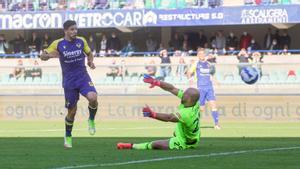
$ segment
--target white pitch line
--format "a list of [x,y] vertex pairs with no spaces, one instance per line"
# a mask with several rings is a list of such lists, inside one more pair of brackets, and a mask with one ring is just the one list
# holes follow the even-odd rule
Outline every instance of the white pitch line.
[[[100,127],[96,129],[100,131],[103,130],[116,130],[120,131],[125,130],[146,130],[165,129],[171,129],[175,128],[172,126],[168,126],[170,127],[138,127],[116,128],[102,128]],[[46,129],[36,130],[32,129],[24,130],[0,130],[0,133],[23,133],[42,132],[56,132],[65,131],[64,127],[60,129]],[[226,127],[226,126],[222,129],[245,129],[249,130],[254,129],[279,129],[283,130],[290,129],[300,129],[300,125],[299,127]],[[80,128],[82,129],[73,129],[73,131],[83,131],[88,130],[84,128]],[[210,128],[207,129],[210,129],[214,127],[212,127]],[[206,128],[202,128],[202,129],[206,129]]]
[[[31,129],[25,130],[0,130],[0,133],[17,133],[22,132],[20,133],[29,132],[52,132],[65,131],[65,129],[61,128],[63,129],[49,129],[33,130],[29,130]],[[173,127],[134,127],[130,128],[97,128],[97,130],[145,130],[162,129],[166,129],[175,128]],[[73,129],[73,131],[84,131],[88,129]]]
[[169,157],[157,158],[142,160],[138,160],[123,162],[114,163],[94,164],[81,165],[73,166],[68,166],[53,168],[51,169],[69,169],[88,168],[100,167],[113,166],[119,166],[133,164],[137,164],[153,162],[164,161],[180,159],[198,158],[203,157],[210,157],[227,156],[244,154],[251,153],[261,152],[265,152],[280,151],[291,150],[300,149],[300,146],[297,146],[293,147],[283,147],[275,148],[263,149],[243,150],[239,151],[223,152],[216,153],[202,154],[191,155],[183,156],[177,156]]

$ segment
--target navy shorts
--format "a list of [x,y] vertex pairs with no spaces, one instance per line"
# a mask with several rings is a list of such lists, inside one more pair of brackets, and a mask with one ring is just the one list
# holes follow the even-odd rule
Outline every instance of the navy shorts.
[[216,99],[215,95],[214,90],[213,88],[210,88],[206,89],[199,89],[200,96],[199,103],[200,101],[200,106],[204,106],[206,103],[206,101],[215,101]]
[[64,86],[65,102],[65,107],[69,109],[75,106],[77,103],[79,99],[79,94],[86,96],[89,92],[93,92],[97,93],[96,89],[95,89],[94,85],[89,77],[82,81],[80,83],[75,86],[77,86],[76,88],[70,87],[71,88],[65,87]]

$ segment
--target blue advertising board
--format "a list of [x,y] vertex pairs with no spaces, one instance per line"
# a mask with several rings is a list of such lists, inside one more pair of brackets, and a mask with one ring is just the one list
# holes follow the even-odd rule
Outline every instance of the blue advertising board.
[[150,9],[134,10],[101,10],[79,11],[63,11],[35,12],[8,12],[0,13],[0,30],[21,29],[55,29],[62,28],[63,21],[70,19],[77,21],[79,29],[80,28],[123,27],[139,27],[156,26],[160,27],[175,26],[190,26],[213,25],[230,25],[253,24],[263,24],[286,23],[300,23],[300,5],[275,5],[271,6],[254,6],[232,7],[225,7],[210,9],[171,9],[167,10],[159,9],[148,10]]

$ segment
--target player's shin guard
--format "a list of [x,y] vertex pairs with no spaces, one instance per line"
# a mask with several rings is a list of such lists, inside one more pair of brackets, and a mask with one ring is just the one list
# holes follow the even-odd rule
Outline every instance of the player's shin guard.
[[211,113],[214,120],[215,125],[218,125],[219,123],[219,114],[217,110],[212,110],[212,113]]
[[73,124],[74,120],[71,120],[66,117],[65,120],[65,129],[66,133],[64,134],[68,137],[71,137],[72,136],[71,132],[72,133]]
[[90,120],[94,120],[97,110],[97,106],[95,107],[93,107],[89,105],[88,107],[89,111],[89,118]]
[[152,142],[147,142],[147,143],[133,144],[132,148],[138,150],[148,150],[152,149]]

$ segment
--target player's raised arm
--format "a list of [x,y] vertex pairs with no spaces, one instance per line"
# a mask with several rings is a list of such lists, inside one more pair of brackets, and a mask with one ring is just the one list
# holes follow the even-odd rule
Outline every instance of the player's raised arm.
[[40,59],[44,61],[46,61],[50,59],[51,58],[59,58],[59,54],[57,50],[58,40],[55,40],[48,48],[44,50],[42,54],[40,55]]
[[144,117],[148,117],[162,121],[167,122],[177,122],[179,121],[178,117],[174,114],[167,114],[154,112],[147,104],[143,109],[143,113]]
[[179,89],[175,87],[171,84],[161,81],[158,80],[153,78],[150,76],[146,74],[144,74],[144,80],[142,80],[146,83],[147,83],[151,84],[150,88],[152,88],[156,86],[158,86],[164,90],[169,92],[175,95],[176,97],[178,94]]

